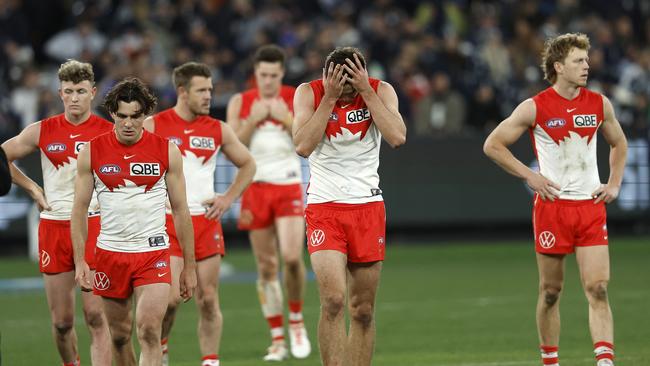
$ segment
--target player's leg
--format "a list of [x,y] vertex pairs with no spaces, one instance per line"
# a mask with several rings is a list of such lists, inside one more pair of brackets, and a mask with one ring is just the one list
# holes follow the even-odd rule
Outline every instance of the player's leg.
[[176,313],[182,301],[180,294],[180,274],[183,268],[183,259],[184,258],[172,255],[170,258],[170,265],[172,280],[167,303],[167,308],[162,322],[161,339],[161,349],[163,360],[163,366],[168,365],[168,340],[175,318]]
[[306,271],[303,256],[305,224],[303,216],[285,216],[276,219],[276,228],[280,251],[283,262],[283,278],[287,291],[287,295],[289,307],[289,335],[292,355],[297,358],[306,358],[311,352],[311,345],[308,338],[304,324],[302,310],[306,279]]
[[543,361],[545,365],[556,365],[558,362],[558,349],[560,333],[560,319],[559,302],[563,284],[564,272],[564,255],[553,255],[536,253],[539,276],[539,285],[538,300],[536,310],[536,317],[538,333]]
[[74,271],[54,274],[43,274],[45,290],[52,322],[52,330],[54,339],[59,353],[64,365],[74,365],[78,360],[77,337],[74,327],[75,295],[75,290]]
[[170,283],[152,283],[135,287],[136,305],[136,325],[137,335],[141,350],[140,366],[157,366],[161,365],[162,359],[162,351],[160,342],[163,318],[167,309],[167,301],[169,297],[170,287]]
[[287,357],[288,351],[285,344],[283,322],[283,297],[281,285],[279,281],[278,274],[279,268],[277,246],[274,226],[270,226],[265,228],[250,230],[249,235],[256,263],[258,273],[257,290],[263,314],[267,321],[271,332],[272,344],[268,350],[268,354],[263,358],[266,360],[281,360]]
[[111,366],[111,339],[107,320],[103,310],[103,303],[101,297],[93,294],[92,292],[82,292],[83,311],[86,324],[89,330],[91,341],[91,364],[94,366]]
[[576,257],[580,272],[583,288],[589,304],[589,322],[591,334],[595,347],[596,356],[600,363],[598,365],[608,365],[612,364],[614,354],[613,347],[613,321],[612,314],[608,298],[608,284],[610,276],[610,270],[609,251],[607,245],[592,246],[576,247]]
[[113,353],[115,364],[122,366],[136,366],[135,352],[131,341],[133,317],[131,297],[125,299],[111,298],[103,297],[103,304],[104,312],[109,326],[114,353]]
[[348,301],[350,321],[350,328],[348,334],[348,341],[346,349],[346,364],[351,365],[370,365],[374,349],[375,339],[375,329],[374,312],[376,295],[383,261],[372,263],[349,263],[348,266],[349,275],[348,280]]
[[195,300],[199,311],[198,334],[200,348],[203,361],[203,366],[219,366],[218,359],[219,349],[223,325],[223,317],[220,309],[218,292],[219,286],[219,276],[221,261],[221,255],[215,255],[198,261],[197,266],[197,288]]
[[318,339],[323,366],[339,366],[343,364],[346,343],[345,318],[344,320],[346,287],[347,255],[337,250],[320,250],[311,254],[311,262],[316,278],[319,289],[321,308],[318,330]]

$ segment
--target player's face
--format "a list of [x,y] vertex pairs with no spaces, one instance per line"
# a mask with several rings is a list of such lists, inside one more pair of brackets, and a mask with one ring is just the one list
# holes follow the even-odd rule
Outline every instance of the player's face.
[[90,111],[91,103],[96,93],[96,89],[90,81],[85,80],[79,83],[75,83],[71,81],[61,81],[61,87],[59,90],[59,94],[64,105],[64,110],[67,115],[79,116],[87,113]]
[[143,122],[146,117],[142,111],[142,108],[139,102],[135,101],[127,103],[119,100],[118,105],[118,110],[114,113],[110,113],[115,123],[115,129],[118,140],[123,143],[129,145],[133,144],[141,139],[143,128]]
[[260,61],[255,67],[254,71],[257,87],[263,97],[275,97],[279,91],[282,84],[282,80],[284,76],[284,70],[280,62],[270,62]]
[[187,98],[187,103],[191,112],[196,115],[208,115],[210,110],[210,104],[212,96],[213,87],[211,78],[208,78],[200,76],[193,76],[190,81],[189,88],[186,92]]
[[580,86],[586,86],[587,82],[589,68],[588,61],[589,59],[587,50],[575,48],[571,49],[564,62],[562,68],[561,76],[570,83]]

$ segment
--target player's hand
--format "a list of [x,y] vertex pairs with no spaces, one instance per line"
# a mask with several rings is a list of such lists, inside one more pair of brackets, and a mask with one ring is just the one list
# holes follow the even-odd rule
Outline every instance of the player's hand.
[[608,185],[610,184],[602,184],[597,190],[592,193],[592,197],[595,198],[594,204],[601,202],[609,203],[613,201],[618,197],[620,189],[619,187]]
[[30,196],[38,206],[39,211],[51,211],[51,208],[46,199],[43,189],[39,186],[35,186],[28,192]]
[[274,119],[281,122],[286,126],[290,125],[291,120],[290,117],[290,112],[288,106],[282,98],[273,98],[269,103],[270,113],[270,117]]
[[183,299],[184,303],[185,302],[189,301],[192,297],[197,286],[196,266],[189,266],[185,265],[180,275],[179,285],[180,291],[180,295]]
[[75,280],[80,287],[82,291],[88,292],[92,291],[93,287],[93,281],[94,279],[87,263],[84,259],[80,262],[75,264]]
[[270,107],[268,102],[257,99],[252,103],[249,115],[247,119],[248,123],[256,124],[268,118],[270,113]]
[[526,179],[527,185],[543,199],[541,200],[548,200],[553,201],[559,197],[559,193],[558,193],[561,188],[559,185],[551,181],[539,173],[535,173]]
[[202,204],[206,207],[207,211],[205,215],[206,218],[211,220],[214,219],[219,220],[225,212],[229,209],[233,202],[233,200],[225,195],[220,194],[216,194],[212,199],[205,200]]
[[344,75],[345,68],[341,65],[334,65],[334,63],[330,63],[327,70],[323,69],[323,78],[322,76],[324,91],[324,99],[331,98],[337,99],[341,96],[346,79]]
[[372,87],[370,86],[368,73],[366,69],[362,64],[360,59],[356,53],[354,55],[354,60],[348,58],[344,61],[348,64],[344,65],[345,72],[347,75],[347,81],[354,87],[357,92],[361,93],[365,92],[372,91]]

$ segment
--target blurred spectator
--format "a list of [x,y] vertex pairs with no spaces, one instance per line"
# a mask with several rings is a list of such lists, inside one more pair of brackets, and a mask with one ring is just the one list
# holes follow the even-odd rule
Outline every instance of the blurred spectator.
[[431,84],[431,93],[417,101],[415,105],[415,134],[418,136],[438,136],[457,135],[461,133],[464,127],[466,110],[466,105],[464,99],[460,93],[452,88],[450,81],[449,76],[442,72],[438,72],[432,77]]
[[[80,20],[77,25],[69,29],[64,30],[56,34],[46,42],[45,47],[46,54],[57,62],[64,62],[68,59],[78,59],[91,60],[101,52],[106,45],[107,41],[106,37],[101,33],[95,29],[93,23],[87,20]],[[81,58],[82,54],[88,57]]]

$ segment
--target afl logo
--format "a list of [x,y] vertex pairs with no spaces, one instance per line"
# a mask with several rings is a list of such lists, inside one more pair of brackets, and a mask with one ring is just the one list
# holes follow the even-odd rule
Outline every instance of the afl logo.
[[154,266],[154,268],[160,269],[161,268],[167,268],[168,266],[166,261],[164,260],[160,260],[162,261],[158,261]]
[[551,119],[545,122],[546,127],[551,128],[558,128],[562,127],[566,125],[566,121],[564,119],[558,118],[554,118],[556,119]]
[[60,153],[66,151],[67,148],[65,144],[61,143],[52,143],[46,146],[46,148],[47,152],[56,153]]
[[100,173],[106,175],[112,175],[117,174],[121,172],[121,168],[118,165],[114,164],[107,164],[102,166],[101,166],[99,170]]
[[171,137],[167,137],[169,138],[167,139],[173,143],[178,146],[182,145],[182,139],[178,137],[174,136],[169,136]]
[[554,235],[554,234],[549,231],[545,231],[539,234],[539,242],[541,247],[545,249],[549,249],[553,247],[555,245],[556,239]]
[[316,229],[311,233],[310,238],[310,244],[315,247],[320,245],[324,243],[325,238],[325,234],[322,230],[318,229]]
[[105,290],[109,288],[110,286],[110,281],[106,273],[102,272],[96,272],[94,276],[94,287],[98,290]]

